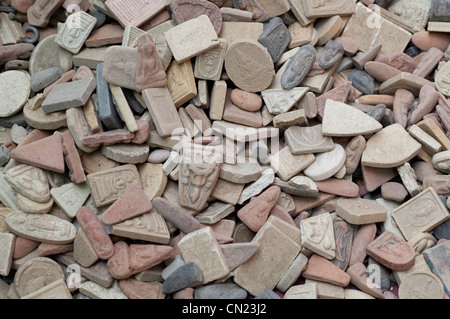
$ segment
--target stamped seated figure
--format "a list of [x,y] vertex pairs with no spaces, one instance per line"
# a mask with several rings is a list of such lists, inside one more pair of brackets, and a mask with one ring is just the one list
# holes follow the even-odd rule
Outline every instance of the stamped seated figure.
[[202,193],[204,189],[210,189],[215,183],[215,178],[214,174],[216,167],[209,164],[195,164],[197,165],[184,166],[182,174],[184,178],[180,179],[181,184],[185,190],[183,193],[184,194],[182,202],[186,205],[192,205],[196,206],[201,204],[198,204],[203,201],[204,197]]
[[282,76],[281,84],[284,89],[290,89],[295,87],[301,83],[309,72],[313,66],[316,59],[316,51],[314,47],[309,45],[304,45],[306,46],[301,47],[294,57],[289,62],[285,71]]
[[162,61],[158,53],[155,45],[150,34],[145,33],[139,37],[137,41],[137,49],[138,53],[137,58],[136,81],[136,87],[138,91],[141,91],[148,88],[157,87],[164,87],[167,83],[167,78]]

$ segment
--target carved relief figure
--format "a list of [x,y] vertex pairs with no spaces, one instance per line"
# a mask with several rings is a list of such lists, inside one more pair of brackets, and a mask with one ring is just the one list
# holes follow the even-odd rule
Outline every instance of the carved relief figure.
[[191,63],[188,61],[180,64],[174,62],[170,65],[168,71],[167,75],[168,83],[168,88],[173,99],[176,100],[185,93],[187,85],[185,81],[185,73],[183,69],[183,64],[186,63]]
[[325,16],[328,14],[341,14],[346,15],[344,14],[354,13],[355,1],[339,0],[311,0],[309,1],[303,1],[304,10],[307,17],[313,17]]
[[202,209],[204,206],[218,179],[223,158],[223,154],[217,153],[217,154],[205,148],[205,149],[190,150],[189,148],[184,148],[182,160],[180,164],[179,188],[180,204],[184,207],[196,210]]
[[26,232],[33,236],[41,238],[55,238],[57,237],[65,239],[66,238],[74,237],[72,233],[73,229],[71,224],[62,222],[58,222],[57,220],[52,220],[44,215],[27,214],[20,212],[14,214],[10,214],[7,219],[7,224],[10,224],[14,228],[20,229],[20,231]]
[[444,178],[440,178],[439,176],[434,176],[436,177],[426,178],[424,181],[424,186],[425,188],[432,187],[438,194],[442,195],[446,195],[450,193],[450,179],[449,179],[444,176]]
[[352,139],[345,149],[346,153],[346,168],[349,170],[351,167],[351,173],[353,173],[361,157],[363,150],[364,150],[365,140],[364,138],[354,137],[356,138]]
[[116,16],[117,20],[121,23],[123,27],[130,25],[138,27],[166,6],[166,0],[108,0],[105,3],[106,7]]
[[39,0],[34,3],[36,4],[31,7],[29,12],[35,17],[38,19],[40,19],[42,15],[44,9],[49,5],[52,0]]
[[185,189],[182,202],[187,206],[199,207],[201,202],[203,202],[205,197],[203,191],[206,191],[212,188],[216,181],[217,169],[216,165],[204,164],[190,164],[188,165],[184,165],[180,172],[184,177],[180,180]]
[[244,79],[249,79],[247,78],[253,77],[253,74],[257,74],[261,72],[264,68],[264,66],[259,63],[255,60],[249,55],[245,53],[238,49],[236,51],[235,49],[236,55],[236,59],[241,62],[239,63],[240,68],[236,71],[238,72],[240,77]]

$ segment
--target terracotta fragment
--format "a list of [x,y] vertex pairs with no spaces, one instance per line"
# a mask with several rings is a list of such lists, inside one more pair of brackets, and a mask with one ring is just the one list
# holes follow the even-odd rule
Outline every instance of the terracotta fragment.
[[113,256],[107,261],[108,270],[113,277],[117,279],[126,279],[137,273],[150,268],[173,256],[173,248],[165,245],[135,244],[129,245],[123,241],[120,241],[114,244],[114,249]]

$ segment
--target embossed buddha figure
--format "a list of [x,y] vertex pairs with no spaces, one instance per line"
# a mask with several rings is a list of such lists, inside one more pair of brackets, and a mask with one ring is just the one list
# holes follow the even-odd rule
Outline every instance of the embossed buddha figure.
[[241,67],[238,71],[241,78],[247,78],[250,76],[257,75],[261,73],[261,71],[265,68],[259,62],[255,60],[249,55],[244,53],[239,50],[236,50],[236,57],[240,62],[241,60]]
[[102,224],[92,218],[98,218],[92,215],[95,213],[90,214],[87,210],[79,210],[77,213],[77,219],[80,223],[80,224],[84,225],[83,229],[88,237],[92,239],[96,243],[96,251],[99,256],[103,259],[108,259],[105,257],[111,257],[113,253],[112,244],[108,236],[105,236],[105,230],[102,225]]
[[301,47],[294,57],[291,60],[282,76],[281,83],[284,89],[290,89],[295,87],[301,83],[304,79],[313,66],[316,59],[316,52],[315,48],[309,45],[306,45]]
[[107,261],[108,270],[114,278],[119,279],[124,279],[130,276],[130,258],[129,253],[128,246],[124,241],[120,241],[114,244],[114,255]]
[[6,174],[6,178],[13,186],[16,190],[25,196],[30,198],[32,200],[39,202],[45,202],[50,200],[50,192],[49,188],[48,179],[44,171],[38,168],[25,164],[20,164],[8,170]]
[[304,59],[295,59],[295,60],[292,66],[292,70],[293,70],[298,74],[300,74],[306,68],[309,66],[314,64],[316,58],[316,54],[309,54],[313,52],[312,51],[311,47],[306,50],[308,50],[312,52],[305,51],[304,52]]
[[156,52],[157,50],[159,56],[161,57],[164,69],[167,69],[168,66],[170,61],[168,63],[164,58],[167,54],[167,52],[170,52],[170,57],[172,53],[168,47],[168,44],[164,36],[165,35],[160,35],[156,37],[155,36],[154,42],[155,48],[156,46]]
[[402,250],[398,248],[402,245],[402,242],[397,237],[393,236],[388,240],[384,242],[383,242],[376,248],[380,251],[390,255],[394,255],[396,257],[400,258],[404,255],[403,254]]
[[310,227],[304,228],[306,229],[308,238],[315,244],[320,244],[327,250],[332,248],[332,242],[327,233],[327,229],[329,225],[328,219],[324,218],[320,218],[316,220],[311,220],[309,224]]
[[[256,220],[260,220],[262,222],[266,220],[268,215],[272,209],[275,205],[281,191],[280,187],[273,186],[266,191],[265,191],[257,201],[253,198],[252,198],[249,206],[252,206],[252,201],[254,206],[256,202],[256,205],[254,208],[250,207],[250,210],[254,210]],[[259,224],[256,229],[251,229],[254,231],[258,231],[262,226],[262,224]]]
[[337,42],[333,40],[331,40],[327,42],[322,51],[318,56],[318,62],[317,62],[320,67],[324,69],[327,69],[333,66],[344,54],[344,48],[342,43]]
[[427,224],[434,219],[435,216],[437,215],[434,201],[428,198],[424,198],[416,204],[415,208],[411,212],[411,213],[407,215],[407,219],[410,224],[419,227],[423,226]]

